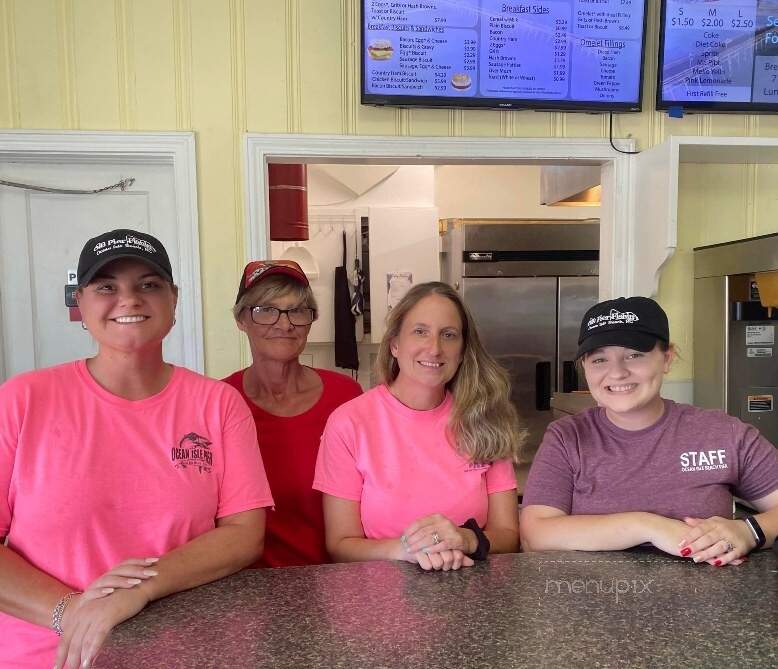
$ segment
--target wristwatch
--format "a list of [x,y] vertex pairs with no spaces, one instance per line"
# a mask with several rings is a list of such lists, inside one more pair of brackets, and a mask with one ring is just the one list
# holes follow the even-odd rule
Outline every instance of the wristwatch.
[[754,550],[761,548],[765,544],[766,540],[764,532],[755,517],[751,516],[746,516],[744,520],[754,536],[756,543]]

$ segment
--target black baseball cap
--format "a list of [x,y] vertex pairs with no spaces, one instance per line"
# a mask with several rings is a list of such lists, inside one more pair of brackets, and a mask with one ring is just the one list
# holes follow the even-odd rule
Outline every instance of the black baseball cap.
[[654,300],[644,297],[622,297],[599,303],[590,308],[583,317],[579,333],[577,358],[593,350],[608,346],[620,346],[644,352],[652,351],[658,340],[669,344],[669,327],[666,313]]
[[89,239],[83,247],[79,259],[77,273],[77,282],[80,287],[87,285],[101,268],[110,262],[123,258],[131,258],[144,262],[154,268],[163,278],[172,283],[172,269],[168,255],[160,240],[149,234],[129,229],[117,229]]

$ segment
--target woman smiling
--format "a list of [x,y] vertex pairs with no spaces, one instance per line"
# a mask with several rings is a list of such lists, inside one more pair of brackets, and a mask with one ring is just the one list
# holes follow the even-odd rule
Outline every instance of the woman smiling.
[[298,264],[289,260],[257,260],[247,264],[242,275],[233,312],[238,328],[247,336],[252,356],[252,365],[223,379],[239,391],[250,408],[256,424],[263,459],[276,503],[268,515],[265,549],[257,567],[280,567],[329,562],[325,544],[321,493],[311,488],[319,445],[326,421],[335,408],[361,394],[361,387],[349,377],[332,371],[303,366],[299,359],[306,345],[312,325],[317,316],[317,304],[307,277]]
[[154,236],[132,230],[114,230],[87,241],[79,259],[77,300],[86,326],[99,348],[94,357],[20,375],[0,386],[0,537],[7,539],[0,551],[0,667],[89,667],[110,629],[139,612],[152,600],[223,577],[255,561],[262,551],[266,507],[273,504],[257,445],[254,424],[239,394],[226,385],[163,361],[162,342],[173,326],[178,292],[166,250]]
[[[666,314],[657,303],[646,297],[619,298],[593,306],[585,315],[580,329],[578,354],[591,392],[599,407],[551,423],[529,473],[522,514],[522,539],[526,550],[617,550],[648,542],[666,552],[717,565],[740,564],[749,551],[773,544],[778,534],[778,451],[760,435],[757,429],[719,411],[705,410],[663,399],[660,395],[663,376],[669,371],[674,355]],[[749,502],[758,513],[740,521],[732,518],[733,494]]]
[[518,514],[512,461],[521,442],[516,415],[510,400],[507,375],[482,348],[472,318],[456,292],[444,283],[426,283],[413,287],[390,313],[376,363],[383,384],[335,410],[327,423],[317,464],[314,487],[323,492],[327,545],[335,561],[391,559],[417,563],[424,569],[446,570],[469,566],[489,552],[510,552],[518,549]]

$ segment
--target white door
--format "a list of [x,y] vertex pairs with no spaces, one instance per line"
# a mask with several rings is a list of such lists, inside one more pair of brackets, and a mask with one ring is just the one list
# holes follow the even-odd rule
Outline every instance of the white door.
[[[181,276],[181,258],[177,225],[175,178],[173,164],[133,162],[105,162],[93,159],[82,162],[13,162],[0,159],[0,179],[70,189],[94,189],[118,182],[121,178],[134,177],[136,182],[126,191],[113,191],[92,195],[52,194],[0,186],[0,381],[21,372],[92,355],[96,347],[89,333],[82,329],[80,322],[71,322],[63,299],[68,271],[76,269],[81,248],[88,238],[115,228],[130,228],[148,232],[159,238],[168,250],[176,283]],[[176,324],[164,344],[165,359],[176,364],[186,364],[184,328],[192,315],[179,310]],[[191,289],[184,284],[182,291]]]

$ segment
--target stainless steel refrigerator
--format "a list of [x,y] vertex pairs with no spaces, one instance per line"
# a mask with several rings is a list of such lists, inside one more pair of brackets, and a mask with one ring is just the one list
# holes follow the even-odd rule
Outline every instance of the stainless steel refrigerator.
[[529,434],[522,456],[523,463],[531,460],[552,417],[550,401],[553,392],[569,392],[585,389],[585,382],[574,363],[580,323],[584,313],[598,298],[599,222],[591,219],[584,222],[558,221],[480,221],[459,219],[446,221],[447,227],[442,243],[442,279],[458,289],[473,315],[485,347],[509,372],[512,385],[512,399]]

